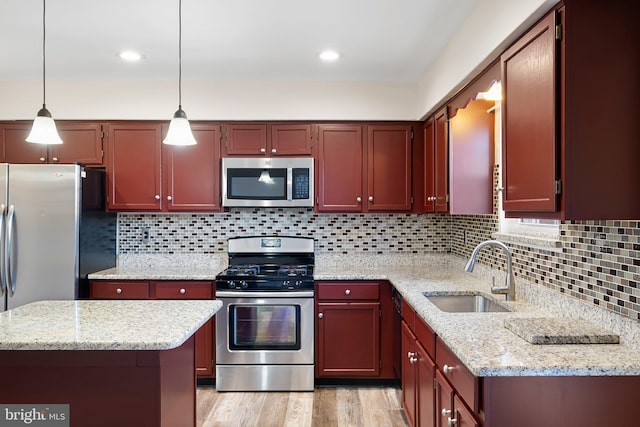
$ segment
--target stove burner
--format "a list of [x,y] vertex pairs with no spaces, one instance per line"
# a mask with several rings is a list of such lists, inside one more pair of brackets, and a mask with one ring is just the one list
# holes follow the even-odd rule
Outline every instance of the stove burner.
[[228,267],[225,273],[228,275],[247,276],[256,276],[260,271],[260,266],[255,264],[243,264],[239,265],[236,265]]
[[308,271],[308,265],[281,265],[277,271],[277,275],[283,275],[292,277],[297,276],[306,276]]

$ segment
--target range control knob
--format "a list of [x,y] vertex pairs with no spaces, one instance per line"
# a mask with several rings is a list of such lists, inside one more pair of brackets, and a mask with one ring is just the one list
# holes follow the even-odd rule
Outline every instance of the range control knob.
[[244,280],[240,282],[240,287],[243,289],[247,289],[248,287],[248,283]]
[[298,280],[296,282],[295,280],[295,285],[293,285],[297,288],[300,288],[302,284],[302,281]]
[[284,280],[282,284],[282,288],[286,289],[290,287],[290,281],[288,280]]
[[234,281],[228,281],[228,287],[231,289],[235,289],[236,287],[236,285]]

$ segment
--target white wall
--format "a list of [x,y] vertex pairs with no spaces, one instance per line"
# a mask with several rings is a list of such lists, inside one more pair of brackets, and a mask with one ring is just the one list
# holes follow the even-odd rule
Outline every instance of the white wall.
[[[559,0],[480,0],[476,8],[442,53],[418,83],[283,83],[183,81],[183,106],[191,120],[415,120],[423,118],[442,101],[452,95],[488,64],[525,29],[552,7]],[[55,119],[150,119],[169,120],[177,107],[177,82],[173,81],[47,81],[47,105]],[[41,105],[41,81],[27,82],[0,82],[0,120],[32,119]]]

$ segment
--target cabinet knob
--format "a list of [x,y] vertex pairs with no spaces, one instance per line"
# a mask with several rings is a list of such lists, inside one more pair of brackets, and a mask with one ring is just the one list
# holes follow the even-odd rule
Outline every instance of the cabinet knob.
[[322,319],[323,317],[323,313],[318,313],[318,318]]
[[349,295],[351,294],[351,290],[350,289],[346,289],[345,291],[345,295]]
[[179,290],[180,295],[181,294],[182,295],[186,294],[186,289],[182,288]]
[[40,157],[39,160],[41,162],[45,162],[46,160],[46,158],[44,157]]
[[117,294],[121,294],[122,293],[122,289],[121,288],[117,288],[116,291]]
[[357,202],[360,203],[362,202],[362,199],[359,195],[356,199]]
[[262,153],[266,153],[266,148],[261,148],[260,151]]
[[369,202],[373,202],[374,199],[373,196],[369,196],[368,199]]
[[443,373],[447,374],[453,372],[454,368],[454,367],[449,366],[445,364],[442,369]]
[[418,360],[417,358],[413,357],[412,356],[409,360],[411,364],[413,364],[417,362]]
[[156,195],[153,197],[157,200],[160,200],[160,195]]
[[56,157],[53,157],[52,160],[53,162],[57,162],[60,160]]
[[168,195],[170,196],[167,196],[167,200],[170,201],[172,200],[172,196]]
[[407,354],[407,357],[410,358],[414,357],[417,354],[414,352],[410,352],[410,350]]
[[450,417],[452,413],[452,410],[444,408],[443,408],[441,412],[442,416],[445,417]]
[[277,153],[277,149],[276,148],[272,148],[271,151],[273,153]]
[[448,417],[447,422],[447,423],[449,426],[453,426],[457,425],[458,421],[456,418],[454,418]]

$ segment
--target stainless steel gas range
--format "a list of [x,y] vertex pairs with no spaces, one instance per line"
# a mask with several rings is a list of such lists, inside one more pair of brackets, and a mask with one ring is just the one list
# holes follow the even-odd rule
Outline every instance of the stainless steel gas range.
[[310,238],[270,236],[263,237],[231,238],[228,242],[229,268],[216,277],[216,298],[224,304],[216,318],[216,387],[218,391],[314,391],[314,294],[313,272],[314,262],[314,241]]

